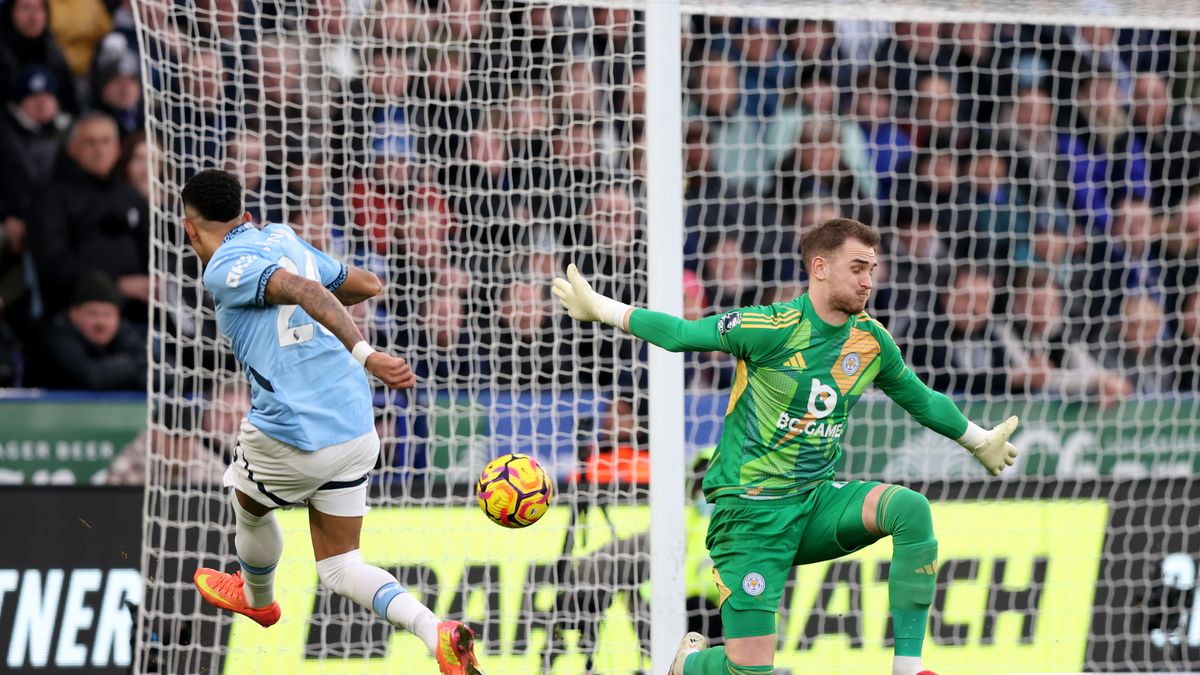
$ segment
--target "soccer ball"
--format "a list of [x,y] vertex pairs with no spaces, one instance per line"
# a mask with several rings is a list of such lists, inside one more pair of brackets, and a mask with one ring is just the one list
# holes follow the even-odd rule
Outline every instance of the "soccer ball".
[[534,458],[523,454],[514,453],[500,456],[489,463],[483,470],[477,482],[476,489],[479,506],[491,521],[508,528],[523,528],[533,524],[547,512],[553,493],[553,485],[550,477]]

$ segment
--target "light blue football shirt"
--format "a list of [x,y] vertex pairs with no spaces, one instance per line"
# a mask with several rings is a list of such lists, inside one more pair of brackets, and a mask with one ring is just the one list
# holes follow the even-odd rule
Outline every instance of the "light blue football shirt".
[[336,337],[295,305],[270,305],[265,303],[266,283],[280,269],[317,281],[333,292],[346,280],[347,266],[302,241],[286,224],[267,224],[261,230],[245,223],[229,232],[210,260],[203,274],[204,284],[214,298],[218,324],[251,383],[252,405],[246,419],[270,437],[305,451],[313,451],[360,437],[374,430],[371,390],[364,370]]

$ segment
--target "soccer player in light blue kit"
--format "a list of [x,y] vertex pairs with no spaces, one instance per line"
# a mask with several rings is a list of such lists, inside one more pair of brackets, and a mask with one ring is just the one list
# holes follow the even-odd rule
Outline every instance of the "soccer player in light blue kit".
[[236,517],[235,545],[241,569],[231,574],[207,568],[198,568],[193,581],[208,603],[247,616],[267,628],[279,620],[280,608],[273,596],[274,569],[282,553],[282,535],[272,509],[307,503],[316,566],[322,582],[333,591],[375,611],[382,618],[419,636],[430,650],[444,675],[482,675],[473,651],[473,634],[463,622],[439,621],[386,571],[363,563],[358,550],[370,473],[378,461],[380,441],[374,427],[371,389],[363,368],[394,388],[411,388],[417,380],[404,359],[373,350],[344,308],[379,294],[383,287],[375,275],[342,264],[298,238],[288,226],[274,223],[257,230],[243,208],[243,188],[232,174],[211,169],[195,175],[183,188],[184,228],[205,269],[202,280],[214,299],[219,325],[251,383],[252,405],[242,425],[234,458],[225,475],[225,485],[233,489],[231,501]]

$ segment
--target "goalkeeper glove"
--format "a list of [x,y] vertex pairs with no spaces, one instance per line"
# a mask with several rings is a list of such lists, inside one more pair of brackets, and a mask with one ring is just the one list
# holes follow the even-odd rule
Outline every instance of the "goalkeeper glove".
[[626,316],[632,308],[628,305],[604,296],[594,291],[586,279],[581,274],[573,263],[567,267],[567,279],[554,278],[552,291],[572,318],[582,322],[600,321],[614,327],[627,331]]
[[957,441],[994,476],[999,475],[1005,467],[1014,465],[1017,455],[1017,449],[1009,442],[1009,438],[1018,426],[1019,420],[1015,415],[1009,418],[989,431],[969,422],[967,430]]

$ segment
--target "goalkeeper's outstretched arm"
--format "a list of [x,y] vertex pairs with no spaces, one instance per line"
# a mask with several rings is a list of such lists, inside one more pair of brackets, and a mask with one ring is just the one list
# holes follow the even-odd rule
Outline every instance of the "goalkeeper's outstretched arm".
[[1008,440],[1018,426],[1018,417],[1012,416],[989,431],[969,421],[948,397],[931,389],[908,368],[891,338],[883,330],[882,341],[884,364],[876,383],[887,395],[923,425],[957,442],[994,476],[1015,463],[1018,451]]
[[714,316],[694,321],[689,321],[663,313],[635,308],[597,293],[572,263],[567,270],[567,279],[555,278],[552,291],[573,319],[586,322],[599,321],[628,332],[669,351],[727,351],[720,341],[716,326],[721,317]]

